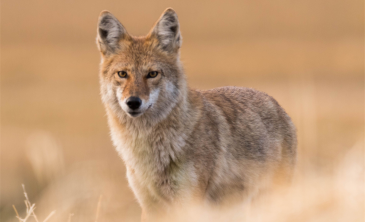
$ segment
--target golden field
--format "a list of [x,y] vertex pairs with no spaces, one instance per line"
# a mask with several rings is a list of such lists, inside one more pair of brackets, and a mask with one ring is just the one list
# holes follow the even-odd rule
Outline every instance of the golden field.
[[252,217],[246,221],[365,221],[365,213],[364,90],[364,2],[359,0],[290,1],[286,0],[264,1],[182,1],[178,2],[152,1],[9,1],[1,1],[1,84],[0,221],[18,221],[12,205],[16,207],[21,217],[25,216],[24,196],[21,184],[24,184],[31,202],[36,204],[36,214],[41,222],[52,212],[56,211],[48,221],[139,221],[140,209],[126,181],[124,165],[114,149],[110,140],[105,113],[99,95],[98,70],[100,56],[95,43],[97,18],[100,12],[105,9],[111,11],[133,35],[143,35],[147,33],[166,7],[173,7],[178,14],[183,38],[181,56],[191,88],[207,89],[229,85],[251,87],[266,92],[277,100],[292,118],[298,130],[299,147],[297,172],[292,187],[284,193],[279,192],[271,196],[268,201],[251,211]]

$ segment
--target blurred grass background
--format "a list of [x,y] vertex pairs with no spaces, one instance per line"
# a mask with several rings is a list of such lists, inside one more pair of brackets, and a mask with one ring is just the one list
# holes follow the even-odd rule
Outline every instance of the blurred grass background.
[[[94,218],[99,195],[103,195],[99,218],[104,221],[138,221],[140,209],[127,185],[124,166],[114,149],[109,138],[106,117],[99,95],[98,72],[100,57],[95,44],[97,17],[102,10],[109,10],[118,18],[132,35],[146,35],[165,8],[173,7],[179,16],[183,40],[181,54],[190,86],[194,88],[205,89],[228,85],[251,87],[265,92],[277,99],[292,118],[298,130],[299,148],[298,178],[327,178],[320,186],[301,186],[294,202],[303,204],[289,217],[281,217],[281,221],[293,221],[293,215],[300,215],[295,221],[345,221],[337,217],[333,220],[318,216],[325,214],[336,215],[340,210],[333,206],[336,181],[347,185],[346,177],[337,177],[344,158],[350,154],[358,159],[349,162],[355,166],[348,171],[356,174],[357,201],[353,200],[354,207],[344,210],[343,215],[355,216],[352,221],[362,221],[364,211],[364,9],[364,0],[291,1],[287,0],[263,1],[161,1],[50,1],[40,0],[18,1],[2,0],[1,5],[1,142],[0,221],[15,221],[15,214],[11,206],[15,204],[20,212],[25,209],[21,184],[25,184],[30,199],[37,204],[37,211],[42,219],[53,210],[57,210],[53,221],[67,221],[70,214],[74,214],[71,221],[86,221]],[[310,204],[318,196],[307,198],[322,186],[328,191],[327,204]]]

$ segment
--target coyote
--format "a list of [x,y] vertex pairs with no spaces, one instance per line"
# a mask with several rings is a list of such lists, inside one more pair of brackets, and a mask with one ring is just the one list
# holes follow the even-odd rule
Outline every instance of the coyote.
[[113,143],[126,166],[128,182],[142,208],[142,218],[153,218],[156,212],[163,213],[172,207],[193,201],[204,205],[219,206],[245,201],[269,185],[280,175],[287,179],[291,177],[296,160],[296,130],[290,118],[275,100],[267,94],[249,88],[233,87],[225,87],[204,91],[189,89],[180,59],[180,49],[182,41],[177,14],[173,9],[167,8],[146,37],[137,37],[130,35],[116,17],[107,11],[101,12],[98,22],[97,35],[97,45],[101,55],[100,73],[101,97],[106,110]]

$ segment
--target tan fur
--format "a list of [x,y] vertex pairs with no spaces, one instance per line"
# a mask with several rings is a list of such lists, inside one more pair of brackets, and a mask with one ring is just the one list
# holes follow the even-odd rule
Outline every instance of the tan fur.
[[[287,114],[273,98],[264,93],[249,88],[227,87],[204,91],[188,89],[179,55],[179,50],[182,40],[176,13],[171,9],[167,9],[146,37],[131,37],[116,18],[108,12],[102,12],[99,19],[97,43],[102,56],[100,78],[102,99],[106,109],[113,143],[126,165],[128,181],[143,210],[143,218],[152,220],[159,213],[165,213],[177,206],[183,206],[192,202],[213,207],[245,201],[252,197],[259,191],[270,185],[280,172],[285,172],[284,177],[290,179],[296,158],[296,135],[295,128]],[[132,96],[139,97],[142,101],[139,116],[133,117],[128,113],[129,108],[125,105],[125,101]],[[147,78],[147,73],[155,70],[159,71],[157,78]],[[128,78],[120,78],[116,73],[122,70],[128,72]]]

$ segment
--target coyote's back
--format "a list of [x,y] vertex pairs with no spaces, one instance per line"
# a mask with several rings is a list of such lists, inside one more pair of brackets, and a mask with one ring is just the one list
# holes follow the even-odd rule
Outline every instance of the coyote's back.
[[103,11],[99,18],[97,44],[102,56],[100,79],[102,100],[106,109],[113,142],[126,165],[128,180],[143,210],[144,217],[148,219],[155,218],[157,212],[166,213],[176,206],[187,205],[192,202],[209,206],[222,206],[229,203],[235,203],[249,199],[261,190],[267,188],[277,179],[290,180],[296,158],[296,136],[295,127],[286,113],[273,98],[264,93],[249,88],[227,87],[204,91],[192,90],[188,88],[179,56],[179,50],[182,42],[177,15],[172,9],[167,9],[146,37],[134,37],[129,35],[121,23],[109,12]]

